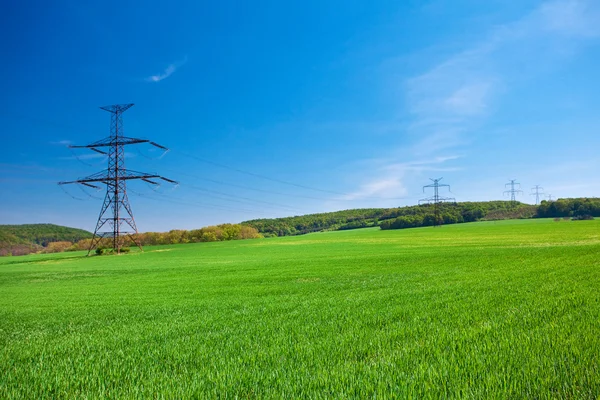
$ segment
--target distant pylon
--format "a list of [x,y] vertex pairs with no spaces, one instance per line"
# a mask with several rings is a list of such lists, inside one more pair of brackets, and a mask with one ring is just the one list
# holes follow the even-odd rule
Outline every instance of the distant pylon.
[[423,186],[423,191],[424,193],[426,188],[434,188],[434,195],[431,197],[419,200],[419,205],[423,202],[430,203],[428,204],[434,203],[434,227],[440,225],[439,204],[444,201],[455,201],[455,198],[443,197],[439,197],[439,187],[447,187],[450,192],[450,185],[446,184],[441,184],[439,183],[443,178],[434,179],[430,178],[431,181],[433,181],[433,184]]
[[538,205],[539,203],[540,194],[541,195],[543,195],[543,189],[541,186],[537,185],[531,189],[532,190],[536,190],[534,191],[536,192],[529,194],[533,196],[534,195],[536,196],[536,200],[535,204]]
[[553,197],[552,194],[550,194],[546,195],[546,196],[551,203],[553,201]]
[[510,194],[511,198],[511,202],[514,204],[516,201],[515,195],[517,194],[521,194],[522,190],[518,189],[520,188],[520,183],[516,182],[515,178],[509,182],[509,183],[505,184],[505,189],[507,186],[511,186],[509,190],[504,191],[504,194]]
[[[158,185],[153,179],[159,179],[176,184],[177,182],[155,174],[132,171],[125,169],[125,158],[124,145],[147,143],[167,151],[167,148],[149,140],[133,138],[123,136],[123,121],[122,114],[135,104],[119,104],[100,108],[111,113],[111,133],[109,137],[88,145],[68,146],[72,148],[87,148],[95,152],[108,156],[108,169],[74,181],[59,182],[59,185],[72,184],[80,184],[88,187],[99,189],[94,183],[105,184],[107,189],[103,204],[97,222],[93,237],[88,250],[88,255],[103,238],[111,238],[114,251],[119,254],[123,245],[123,236],[127,236],[141,249],[141,245],[134,235],[138,233],[132,211],[127,197],[126,184],[128,180],[138,179],[154,185]],[[110,231],[100,232],[105,225],[110,226]],[[108,147],[108,152],[98,149],[102,147]],[[122,229],[123,224],[129,226]]]

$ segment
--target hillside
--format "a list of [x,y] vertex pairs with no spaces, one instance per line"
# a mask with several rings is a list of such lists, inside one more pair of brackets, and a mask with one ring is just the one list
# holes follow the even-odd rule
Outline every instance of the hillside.
[[[432,218],[434,210],[431,204],[393,208],[352,209],[327,213],[322,213],[282,218],[249,220],[241,223],[253,227],[266,236],[288,236],[328,230],[343,230],[377,226],[382,226],[382,229],[394,229],[391,225],[397,218],[408,217],[414,222],[416,217],[421,219],[419,223],[412,223],[411,227],[431,225],[433,220],[422,220],[426,217]],[[446,224],[477,221],[482,219],[495,220],[521,218],[530,218],[536,215],[536,206],[520,203],[512,203],[508,201],[490,201],[486,202],[470,202],[448,203],[441,204],[441,223]],[[390,223],[382,224],[383,220]]]
[[0,255],[5,255],[10,254],[15,255],[26,254],[36,250],[40,250],[52,242],[76,242],[82,239],[91,238],[93,233],[80,229],[51,224],[25,224],[23,225],[0,225]]
[[[260,219],[245,221],[240,224],[224,224],[187,231],[183,230],[172,230],[168,232],[148,232],[139,234],[138,237],[143,246],[233,240],[280,236],[293,236],[312,232],[342,230],[372,227],[379,227],[384,230],[391,229],[400,229],[434,225],[434,207],[430,204],[391,208],[352,209],[333,212],[269,219]],[[504,201],[441,203],[438,223],[446,225],[466,222],[514,219],[543,218],[560,218],[589,219],[593,217],[600,217],[600,198],[566,198],[551,202],[543,201],[537,206],[516,202]],[[0,225],[0,256],[11,255],[21,255],[38,252],[56,252],[88,249],[92,233],[83,230],[50,224],[28,224],[26,225]]]

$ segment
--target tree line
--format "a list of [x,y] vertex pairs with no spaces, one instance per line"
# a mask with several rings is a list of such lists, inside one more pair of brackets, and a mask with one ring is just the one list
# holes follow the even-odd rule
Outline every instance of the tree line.
[[85,230],[52,224],[24,224],[22,225],[0,225],[0,237],[6,239],[19,240],[28,242],[42,246],[47,246],[47,243],[65,240],[72,241],[77,241],[86,238],[90,238],[93,234]]
[[[254,239],[263,237],[254,227],[237,224],[222,224],[193,230],[172,230],[168,232],[149,232],[137,234],[136,238],[142,246],[191,243],[235,240]],[[90,247],[92,233],[85,231],[88,237],[77,241],[61,240],[49,242],[44,246],[21,239],[15,236],[10,237],[0,232],[0,255],[23,255],[33,253],[51,253],[69,251],[86,250]],[[99,242],[98,247],[111,247],[111,240],[107,238]]]
[[439,209],[437,221],[433,204],[429,204],[402,208],[397,211],[398,216],[381,222],[379,227],[383,230],[439,225],[473,222],[481,220],[495,220],[525,218],[532,218],[536,212],[536,207],[531,205],[506,201],[493,201],[489,202],[477,202],[443,203],[439,204]]
[[[434,205],[429,204],[392,208],[354,209],[281,218],[251,220],[236,224],[224,224],[193,230],[172,230],[168,232],[150,232],[138,234],[137,237],[143,246],[250,239],[266,237],[298,235],[313,232],[332,230],[344,230],[378,226],[382,229],[400,229],[435,225]],[[449,224],[487,220],[515,219],[520,218],[562,218],[587,219],[600,216],[600,198],[567,198],[554,201],[542,201],[539,206],[506,201],[443,203],[439,205],[439,224]],[[84,230],[71,228],[50,224],[30,224],[28,225],[0,225],[0,256],[9,255],[20,255],[39,252],[53,252],[87,250],[91,242],[91,233]],[[109,247],[108,241],[99,245]]]
[[251,226],[255,228],[266,237],[296,235],[327,230],[332,230],[353,229],[373,226],[377,226],[377,222],[388,209],[372,208],[370,209],[352,209],[326,213],[321,213],[298,216],[268,219],[258,219],[241,222],[244,225]]
[[[254,227],[266,237],[295,235],[328,230],[341,230],[380,226],[383,229],[395,229],[411,227],[434,225],[435,219],[433,205],[428,204],[402,207],[390,208],[355,209],[282,218],[249,220],[241,223]],[[444,203],[440,204],[440,223],[447,224],[477,221],[481,219],[497,219],[530,218],[535,216],[536,210],[535,206],[507,201],[491,201],[487,202],[476,202]]]
[[81,229],[72,228],[53,224],[25,224],[21,225],[0,225],[0,256],[9,255],[23,255],[42,251],[52,243],[63,242],[67,242],[74,243],[84,239],[92,237],[92,233]]
[[586,217],[600,217],[600,198],[567,198],[565,199],[559,199],[555,201],[542,201],[540,205],[537,208],[536,216],[539,218],[550,218],[571,217],[577,219],[586,219]]

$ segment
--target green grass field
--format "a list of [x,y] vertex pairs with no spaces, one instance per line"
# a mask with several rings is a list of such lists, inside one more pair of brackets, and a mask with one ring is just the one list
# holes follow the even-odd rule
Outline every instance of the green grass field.
[[527,220],[477,223],[391,231],[368,229],[279,238],[157,247],[121,256],[84,257],[85,252],[0,258],[0,398],[187,398],[191,397],[262,398],[426,398],[597,398],[600,394],[600,221]]

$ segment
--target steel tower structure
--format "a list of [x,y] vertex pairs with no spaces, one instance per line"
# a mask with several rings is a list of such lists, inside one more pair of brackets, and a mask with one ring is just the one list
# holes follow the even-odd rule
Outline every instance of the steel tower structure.
[[505,188],[510,186],[510,189],[503,192],[506,196],[506,194],[510,194],[513,205],[516,203],[516,198],[515,196],[522,193],[522,190],[519,189],[521,184],[515,181],[517,180],[513,179],[509,181],[511,182],[505,184]]
[[532,191],[535,190],[535,192],[531,193],[530,194],[530,195],[535,196],[536,200],[535,204],[538,205],[539,203],[540,196],[544,196],[543,187],[537,185],[531,189]]
[[455,198],[445,197],[440,197],[439,192],[439,187],[447,187],[450,192],[450,185],[446,184],[441,184],[439,183],[443,178],[434,179],[430,178],[433,183],[428,185],[423,186],[423,192],[425,193],[425,188],[434,188],[434,196],[427,198],[419,200],[419,204],[424,203],[434,204],[434,227],[440,225],[439,206],[441,202],[447,201],[451,201],[455,202]]
[[[141,180],[154,185],[159,184],[151,179],[160,179],[170,183],[177,184],[175,181],[156,174],[133,171],[125,168],[125,146],[136,144],[147,143],[167,151],[167,148],[149,140],[123,136],[123,113],[135,104],[119,104],[99,108],[111,113],[111,121],[110,136],[106,138],[87,145],[71,145],[70,148],[86,148],[109,157],[107,169],[84,178],[71,181],[58,182],[58,185],[79,184],[96,189],[100,188],[95,184],[106,184],[106,192],[90,246],[88,250],[88,255],[100,242],[104,238],[110,238],[114,252],[120,253],[124,242],[123,237],[127,237],[141,249],[141,245],[134,235],[138,233],[132,210],[128,199],[126,183],[130,180]],[[103,231],[105,227],[109,228]]]

